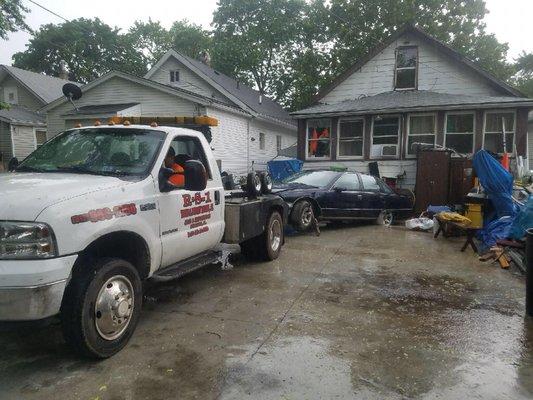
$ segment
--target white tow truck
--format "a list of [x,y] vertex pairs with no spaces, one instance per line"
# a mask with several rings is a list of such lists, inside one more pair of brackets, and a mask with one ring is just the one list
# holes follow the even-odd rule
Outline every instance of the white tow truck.
[[[283,226],[287,216],[287,205],[276,195],[256,195],[262,185],[255,173],[249,173],[251,192],[246,198],[242,193],[225,193],[220,173],[211,149],[203,134],[190,129],[129,124],[125,123],[70,129],[58,135],[36,150],[19,164],[14,159],[13,172],[0,174],[0,321],[38,320],[59,314],[66,342],[85,357],[107,358],[124,347],[134,332],[141,310],[143,281],[150,279],[171,279],[222,259],[221,243],[240,243],[243,255],[268,261],[278,257],[284,240]],[[165,167],[165,158],[171,147],[183,163],[185,179],[184,187],[173,186],[168,180],[174,171]]]

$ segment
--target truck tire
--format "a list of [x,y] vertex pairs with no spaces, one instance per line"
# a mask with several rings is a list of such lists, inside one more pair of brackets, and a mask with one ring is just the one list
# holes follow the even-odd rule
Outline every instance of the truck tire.
[[61,317],[64,339],[80,355],[91,358],[107,358],[118,352],[127,344],[135,329],[138,321],[142,304],[142,284],[138,272],[133,265],[124,260],[115,258],[102,258],[90,264],[75,272],[65,292],[61,310]]
[[262,194],[267,194],[271,193],[273,185],[272,177],[271,176],[268,172],[263,172],[261,173],[260,174],[261,186],[261,190]]
[[291,224],[297,232],[306,232],[310,230],[313,225],[314,221],[314,216],[313,207],[309,200],[299,200],[294,206],[290,215]]
[[278,258],[284,241],[283,220],[280,213],[277,211],[273,211],[270,215],[267,220],[266,228],[264,233],[258,236],[241,243],[241,252],[247,259],[252,260],[272,261]]
[[261,180],[258,174],[254,172],[250,172],[247,176],[246,183],[246,192],[248,197],[254,199],[258,197],[261,193],[261,187],[262,185]]

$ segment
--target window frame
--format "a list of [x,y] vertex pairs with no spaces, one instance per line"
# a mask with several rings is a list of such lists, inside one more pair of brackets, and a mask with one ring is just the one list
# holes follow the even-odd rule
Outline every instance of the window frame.
[[[516,136],[517,114],[516,109],[511,109],[511,111],[494,109],[495,110],[488,110],[484,111],[483,116],[483,123],[482,140],[482,144],[481,148],[485,150],[485,142],[487,119],[487,114],[513,114],[513,120],[514,124],[512,133],[513,137],[512,148],[513,150],[516,143]],[[489,132],[489,134],[495,134],[499,132]],[[497,154],[503,154],[502,152]]]
[[[417,45],[406,45],[404,46],[398,46],[395,50],[394,78],[393,79],[393,90],[397,91],[414,90],[418,90],[418,80],[419,58],[419,50]],[[416,49],[416,65],[413,67],[398,67],[398,54],[400,50],[408,49],[412,48]],[[407,88],[398,88],[397,85],[397,75],[398,70],[411,70],[414,69],[415,73],[414,82],[414,86]]]
[[[312,118],[306,120],[305,139],[305,160],[332,160],[332,143],[331,145],[332,139],[332,118]],[[308,135],[309,127],[309,122],[318,120],[325,120],[329,121],[329,155],[320,157],[314,156],[309,155],[309,139]]]
[[[180,70],[170,70],[169,73],[169,77],[170,83],[175,83],[180,81]],[[177,80],[176,78],[177,75]]]
[[408,114],[407,117],[405,148],[404,155],[405,153],[405,158],[416,158],[416,154],[409,154],[409,138],[412,136],[427,136],[430,134],[411,134],[411,117],[417,117],[432,116],[434,120],[434,131],[433,135],[434,137],[433,146],[435,147],[437,140],[437,129],[438,131],[437,122],[437,112],[428,112],[426,113],[418,113]]
[[167,152],[169,151],[170,147],[173,147],[173,142],[177,141],[175,142],[190,140],[201,150],[202,154],[202,160],[198,160],[203,164],[206,170],[207,174],[207,178],[208,182],[213,181],[213,172],[211,168],[210,161],[201,142],[199,138],[195,136],[186,135],[182,134],[175,134],[170,140],[168,146],[163,154],[166,156]]
[[[341,160],[358,159],[364,159],[365,137],[366,123],[366,119],[362,116],[356,116],[352,117],[347,117],[339,118],[337,123],[336,158]],[[340,132],[341,126],[341,122],[350,122],[359,121],[360,119],[363,123],[362,128],[362,153],[360,156],[356,155],[340,155],[340,147],[341,137]]]
[[[330,190],[333,190],[337,188],[344,189],[348,192],[361,192],[363,191],[363,187],[360,178],[360,174],[356,172],[349,171],[345,171],[347,172],[342,173],[334,182],[331,186]],[[358,187],[357,189],[350,189],[343,187],[341,187],[337,186],[338,182],[344,177],[348,175],[354,175],[355,178],[357,183]]]
[[258,134],[259,150],[264,151],[266,150],[266,134],[263,132],[259,132]]
[[444,139],[443,143],[444,147],[447,147],[447,138],[448,134],[453,135],[465,135],[468,133],[448,133],[447,122],[449,115],[471,115],[473,119],[473,130],[471,134],[472,136],[472,148],[470,153],[457,153],[462,154],[473,154],[475,150],[475,145],[476,145],[475,141],[476,125],[476,115],[475,111],[448,111],[445,113],[444,124]]
[[[382,118],[398,118],[398,123],[397,144],[396,142],[397,149],[395,155],[384,155],[372,156],[372,146],[374,146],[374,141],[373,143],[374,136],[375,120],[378,115],[373,115],[372,118],[370,137],[370,152],[369,159],[399,159],[401,154],[401,147],[402,125],[402,114],[387,114],[383,115],[379,114]],[[392,143],[388,145],[393,145]]]

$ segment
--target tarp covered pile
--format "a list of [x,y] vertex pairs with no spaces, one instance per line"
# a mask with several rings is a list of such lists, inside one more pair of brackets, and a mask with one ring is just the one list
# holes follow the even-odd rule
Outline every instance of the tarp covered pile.
[[482,242],[483,246],[482,250],[488,250],[491,246],[495,245],[497,240],[508,238],[514,238],[519,239],[523,238],[526,229],[533,226],[533,201],[531,197],[528,201],[527,205],[521,209],[515,203],[512,198],[513,184],[513,176],[492,156],[484,150],[480,150],[474,155],[473,164],[476,174],[479,179],[480,183],[492,204],[495,211],[495,215],[486,215],[483,229],[479,230],[478,237]]

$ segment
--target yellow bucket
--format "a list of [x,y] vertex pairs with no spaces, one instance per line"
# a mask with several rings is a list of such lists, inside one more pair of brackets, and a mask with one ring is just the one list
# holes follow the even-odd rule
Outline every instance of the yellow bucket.
[[470,227],[477,228],[482,228],[483,224],[483,216],[482,205],[480,204],[469,203],[467,204],[466,205],[466,211],[465,216],[472,221],[470,225]]

